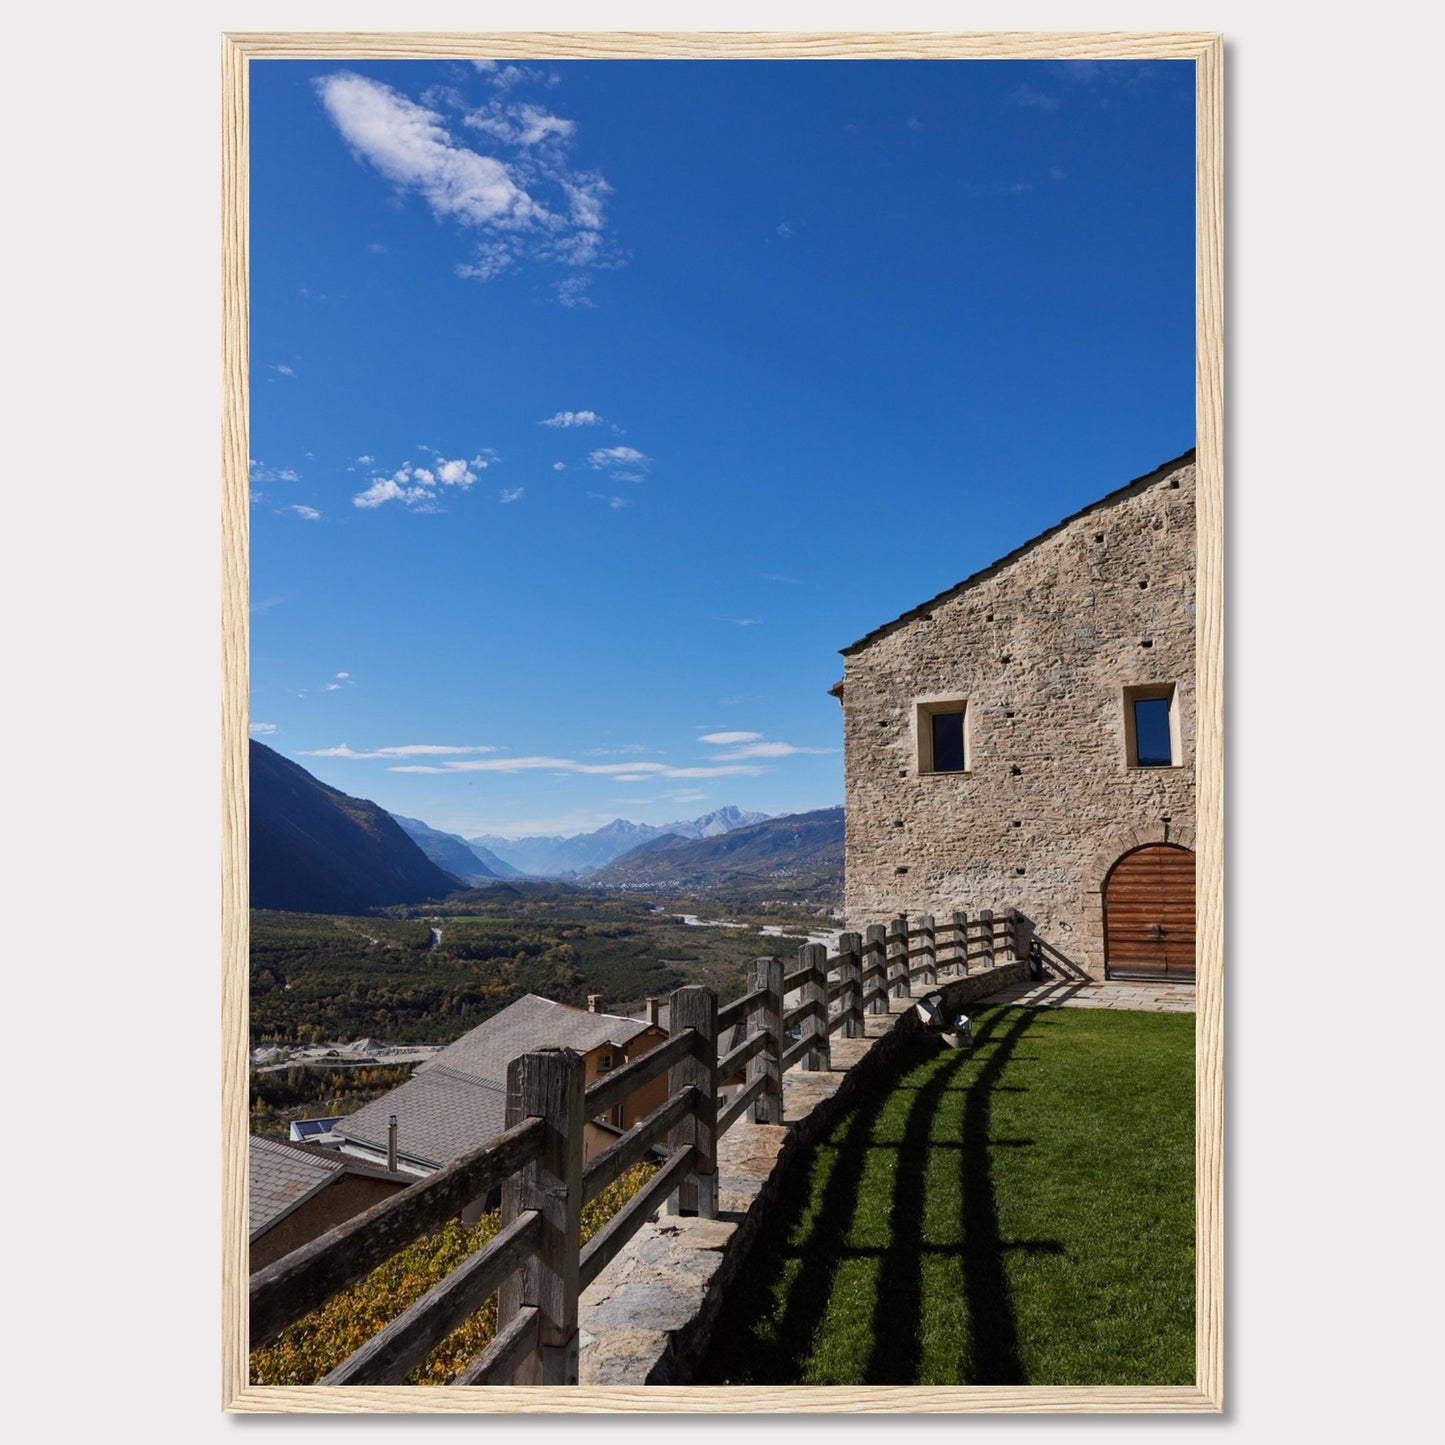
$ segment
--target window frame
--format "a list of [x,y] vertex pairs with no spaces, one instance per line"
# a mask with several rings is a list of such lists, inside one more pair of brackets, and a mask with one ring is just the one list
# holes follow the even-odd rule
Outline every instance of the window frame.
[[[917,698],[913,702],[914,750],[918,776],[950,777],[965,776],[973,771],[972,710],[967,697],[956,695],[937,695]],[[961,735],[963,766],[957,769],[938,769],[934,765],[933,717],[954,713],[961,715]]]
[[[1154,772],[1183,767],[1183,752],[1179,708],[1179,688],[1175,682],[1125,686],[1121,691],[1124,719],[1125,765],[1127,771]],[[1139,762],[1136,715],[1135,706],[1138,702],[1166,700],[1168,704],[1168,716],[1170,760],[1167,764]]]

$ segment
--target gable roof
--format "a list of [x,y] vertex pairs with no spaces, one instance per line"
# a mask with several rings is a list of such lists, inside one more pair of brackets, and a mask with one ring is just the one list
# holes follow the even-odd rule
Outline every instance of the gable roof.
[[342,1120],[332,1131],[341,1138],[382,1151],[386,1149],[390,1114],[398,1115],[398,1156],[418,1164],[439,1168],[504,1132],[505,1122],[506,1070],[513,1058],[546,1047],[567,1046],[582,1054],[607,1045],[621,1048],[650,1027],[645,1021],[587,1011],[528,994],[439,1052],[432,1061],[403,1084]]
[[294,1143],[253,1135],[248,1139],[249,1171],[248,1230],[252,1241],[338,1178],[350,1174],[407,1184],[415,1182],[413,1177],[400,1175],[335,1152],[324,1152]]
[[[1114,490],[1023,543],[1012,551],[951,587],[872,630],[863,637],[839,651],[846,658],[897,627],[916,619],[933,608],[982,581],[1079,520],[1116,503],[1128,495],[1145,489],[1165,476],[1193,462],[1197,451],[1191,447],[1188,451]],[[829,690],[836,696],[842,683]]]

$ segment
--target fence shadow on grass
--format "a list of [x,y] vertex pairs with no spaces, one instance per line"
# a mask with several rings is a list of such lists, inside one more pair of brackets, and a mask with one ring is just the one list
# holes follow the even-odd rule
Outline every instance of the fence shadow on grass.
[[[989,1158],[991,1148],[1031,1148],[1032,1139],[989,1139],[992,1095],[1023,1090],[1000,1082],[1024,1033],[1049,1021],[1033,1009],[1002,1009],[979,1022],[973,1051],[949,1053],[916,1085],[906,1082],[938,1045],[924,1040],[900,1049],[860,1102],[827,1139],[797,1159],[715,1324],[712,1349],[693,1379],[695,1383],[798,1384],[807,1369],[819,1323],[825,1318],[840,1268],[846,1260],[877,1259],[870,1352],[863,1379],[869,1384],[915,1383],[923,1370],[924,1257],[947,1256],[961,1261],[969,1344],[960,1359],[956,1383],[1025,1384],[1013,1304],[1004,1267],[1005,1252],[1061,1253],[1063,1245],[1051,1240],[1003,1241]],[[869,1157],[881,1149],[896,1151],[886,1245],[864,1248],[851,1243]],[[924,1239],[929,1159],[939,1151],[956,1152],[961,1196],[957,1239],[933,1244]],[[883,1109],[904,1090],[913,1093],[896,1145],[875,1139]],[[965,1092],[958,1138],[935,1138],[935,1123],[951,1091]],[[781,1300],[774,1290],[790,1267],[793,1275]]]

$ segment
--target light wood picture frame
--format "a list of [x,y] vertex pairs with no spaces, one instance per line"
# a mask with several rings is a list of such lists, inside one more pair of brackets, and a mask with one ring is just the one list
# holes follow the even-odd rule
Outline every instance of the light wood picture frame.
[[[237,33],[223,36],[223,1408],[231,1412],[487,1413],[782,1412],[782,1413],[1181,1413],[1223,1410],[1223,37],[1214,33]],[[247,1382],[248,806],[248,66],[253,59],[1151,59],[1194,61],[1196,107],[1197,690],[1196,1377],[1193,1385],[1168,1387],[255,1387]]]

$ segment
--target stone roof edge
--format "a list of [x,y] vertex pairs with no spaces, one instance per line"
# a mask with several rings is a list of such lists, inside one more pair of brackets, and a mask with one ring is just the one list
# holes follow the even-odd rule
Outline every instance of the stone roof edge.
[[[894,629],[980,582],[1077,521],[1104,507],[1122,500],[1125,495],[1144,488],[1160,478],[1194,460],[1197,448],[1192,446],[1185,452],[1115,489],[1026,541],[1016,548],[959,582],[874,629],[853,643],[839,650],[842,656],[847,657]],[[829,691],[836,695],[842,686],[841,682]]]

